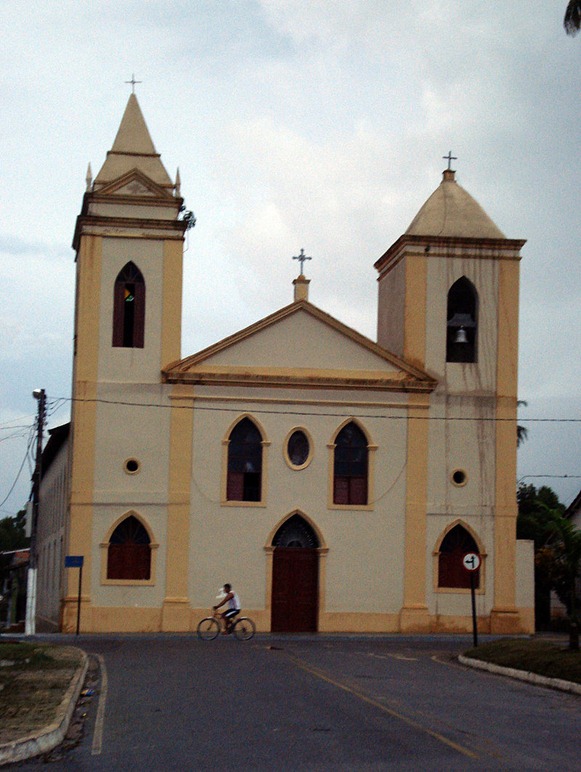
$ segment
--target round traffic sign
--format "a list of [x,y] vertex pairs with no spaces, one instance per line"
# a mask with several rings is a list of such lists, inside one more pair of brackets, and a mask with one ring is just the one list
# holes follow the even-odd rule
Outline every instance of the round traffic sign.
[[464,555],[462,562],[465,569],[469,571],[475,571],[479,568],[480,564],[480,556],[476,553],[471,552]]

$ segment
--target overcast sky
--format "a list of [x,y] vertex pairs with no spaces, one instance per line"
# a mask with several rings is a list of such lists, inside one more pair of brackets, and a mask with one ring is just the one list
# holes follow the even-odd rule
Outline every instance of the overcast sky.
[[125,83],[135,72],[137,95],[157,150],[172,178],[179,165],[185,202],[199,219],[186,244],[182,357],[190,354],[290,302],[300,247],[314,258],[307,265],[311,302],[374,339],[376,332],[376,273],[372,264],[402,233],[440,181],[444,155],[453,150],[458,182],[476,198],[508,238],[527,238],[521,265],[520,398],[529,402],[520,417],[530,436],[519,452],[519,476],[536,485],[550,484],[568,504],[581,488],[581,372],[580,189],[580,89],[581,39],[566,36],[561,23],[567,0],[205,0],[36,0],[0,2],[0,83],[2,102],[0,123],[0,517],[15,513],[29,497],[31,468],[25,452],[36,408],[31,391],[44,386],[49,398],[51,428],[69,419],[75,258],[70,245],[85,186],[88,162],[96,175],[115,136],[131,87]]

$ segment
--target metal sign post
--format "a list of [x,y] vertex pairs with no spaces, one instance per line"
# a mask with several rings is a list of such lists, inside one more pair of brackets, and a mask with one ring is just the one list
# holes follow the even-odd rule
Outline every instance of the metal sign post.
[[70,555],[65,557],[65,568],[79,568],[78,600],[77,613],[77,618],[76,635],[79,635],[80,627],[81,601],[82,575],[84,556],[78,556]]
[[472,611],[473,639],[473,644],[476,649],[478,645],[477,622],[475,596],[475,580],[474,582],[475,573],[478,569],[481,561],[480,556],[476,553],[468,553],[464,555],[462,562],[465,569],[469,572],[470,576],[471,599]]

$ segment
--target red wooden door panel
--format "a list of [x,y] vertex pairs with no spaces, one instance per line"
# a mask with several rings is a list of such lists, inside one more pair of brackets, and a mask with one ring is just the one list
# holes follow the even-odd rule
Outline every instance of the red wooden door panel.
[[271,629],[276,632],[313,632],[317,631],[318,605],[318,553],[316,549],[276,547],[273,554],[273,571]]

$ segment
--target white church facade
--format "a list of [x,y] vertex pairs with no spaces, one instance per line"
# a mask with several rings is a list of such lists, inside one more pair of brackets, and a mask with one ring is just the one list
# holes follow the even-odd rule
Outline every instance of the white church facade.
[[181,355],[182,256],[186,227],[178,181],[171,181],[153,144],[136,98],[132,93],[111,150],[95,179],[89,179],[74,238],[77,277],[71,425],[55,434],[44,472],[39,519],[38,628],[74,631],[77,617],[77,571],[63,568],[65,555],[84,556],[80,630],[85,632],[192,631],[213,602],[219,585],[230,581],[260,631],[454,632],[471,630],[470,579],[461,558],[476,551],[482,560],[475,578],[479,628],[486,633],[529,633],[534,625],[532,545],[516,539],[516,427],[519,265],[522,240],[507,239],[449,170],[406,231],[374,264],[378,274],[378,342],[368,339],[308,302],[308,280],[300,271],[291,303],[256,323],[189,357]]

